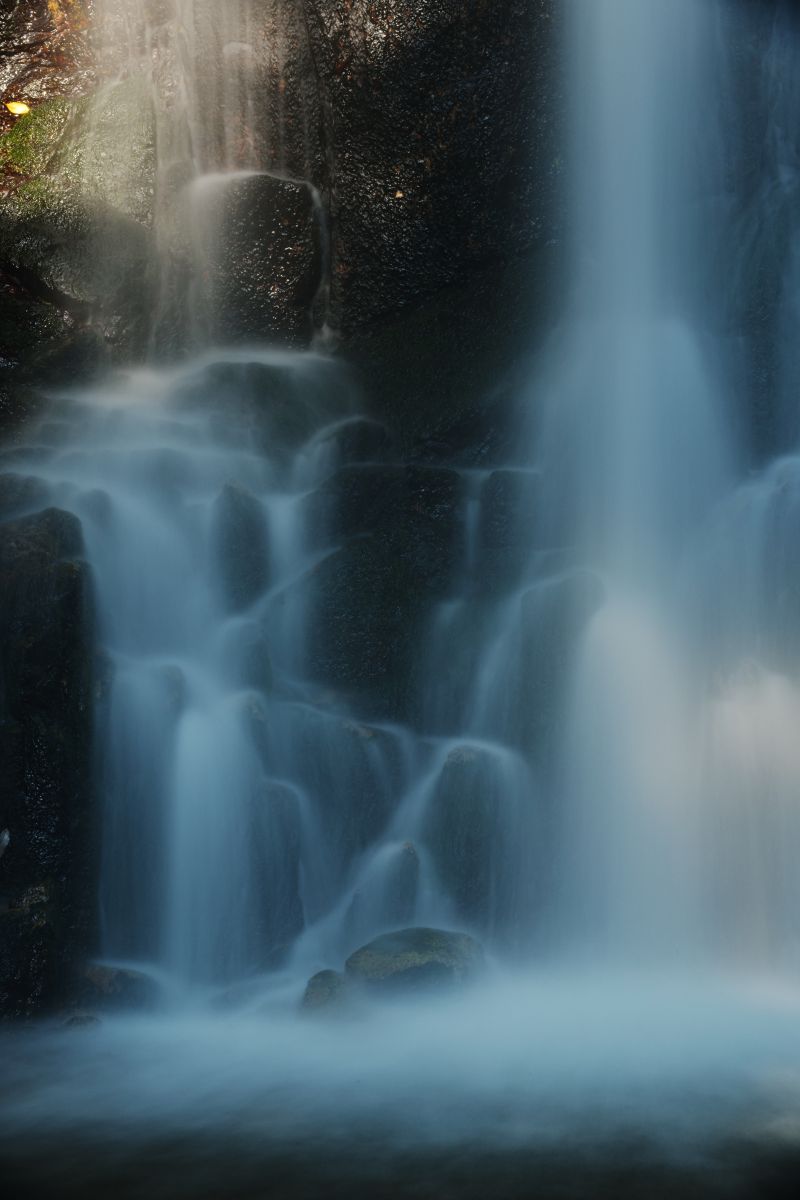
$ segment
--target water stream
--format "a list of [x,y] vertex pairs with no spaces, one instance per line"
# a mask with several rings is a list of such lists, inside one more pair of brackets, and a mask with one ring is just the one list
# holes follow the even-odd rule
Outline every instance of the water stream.
[[[393,468],[391,457],[353,454],[349,433],[363,422],[358,392],[344,367],[323,353],[221,346],[168,366],[136,368],[80,394],[62,393],[18,453],[16,469],[46,482],[53,503],[80,516],[95,585],[101,650],[97,768],[103,808],[100,959],[145,971],[161,986],[159,1012],[110,1020],[102,1031],[53,1035],[63,1082],[49,1083],[38,1046],[30,1099],[18,1107],[13,1129],[127,1129],[144,1138],[160,1122],[192,1137],[212,1129],[267,1142],[323,1131],[336,1142],[358,1128],[400,1144],[543,1145],[590,1123],[592,1139],[642,1126],[674,1150],[716,1135],[793,1137],[800,1101],[800,873],[800,625],[800,458],[795,455],[798,362],[790,329],[797,311],[798,77],[788,11],[779,6],[758,95],[767,135],[760,188],[735,193],[738,115],[726,46],[747,7],[702,0],[569,0],[565,55],[569,92],[570,302],[530,374],[530,416],[515,462],[458,472],[459,560],[419,639],[414,723],[377,718],[318,681],[314,652],[320,578],[347,540],[346,521],[329,481],[343,468]],[[252,172],[279,169],[257,138],[243,145],[236,128],[258,128],[248,71],[252,10],[180,2],[167,34],[141,23],[127,41],[125,77],[155,62],[152,86],[169,89],[159,163],[165,230],[177,211],[194,214],[195,250],[186,290],[190,349],[209,341],[213,297],[196,295],[216,234],[207,196]],[[296,1008],[306,981],[382,931],[416,924],[470,930],[490,951],[490,976],[474,994],[384,1008],[337,1027],[303,1025]],[[754,261],[780,275],[774,333],[780,454],[766,463],[748,444],[741,365],[758,354],[737,320]],[[223,144],[204,127],[194,20],[205,21],[220,65],[209,96],[230,114]],[[780,211],[782,247],[763,231]],[[179,286],[165,266],[162,292]],[[491,532],[503,513],[503,546]]]

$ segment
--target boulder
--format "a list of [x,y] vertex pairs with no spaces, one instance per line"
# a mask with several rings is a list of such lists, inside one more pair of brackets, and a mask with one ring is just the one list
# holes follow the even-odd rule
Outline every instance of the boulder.
[[136,970],[93,963],[84,970],[79,999],[91,1010],[110,1011],[150,1009],[158,1005],[160,993],[159,988],[152,978]]
[[35,477],[10,472],[0,475],[0,521],[33,509],[46,507],[48,494],[46,485]]
[[479,500],[480,508],[477,536],[477,586],[484,594],[495,595],[506,593],[519,584],[537,546],[536,535],[537,502],[539,497],[539,477],[536,471],[505,469],[492,470],[482,487]]
[[0,603],[0,792],[0,828],[9,830],[10,841],[2,862],[0,885],[5,896],[0,977],[0,1016],[32,1015],[59,1003],[71,988],[73,962],[87,951],[93,936],[95,881],[93,856],[91,758],[93,715],[92,692],[93,628],[90,579],[82,555],[81,527],[75,516],[52,508],[0,525],[0,575],[4,581]]
[[509,702],[502,718],[508,740],[525,752],[546,756],[552,747],[563,709],[563,701],[582,636],[592,618],[603,604],[605,593],[601,578],[589,570],[569,569],[544,580],[524,593],[520,602],[520,632],[518,646],[512,651],[517,663],[509,690]]
[[[66,996],[69,964],[61,914],[54,900],[55,887],[51,884],[39,884],[26,888],[13,887],[14,872],[9,869],[14,860],[8,855],[9,868],[4,861],[0,882],[0,1019],[28,1019],[50,1010]],[[3,896],[8,879],[12,884],[10,896]]]
[[302,348],[309,344],[313,333],[312,306],[322,282],[322,269],[319,212],[315,191],[308,185],[265,174],[254,174],[248,177],[213,185],[218,194],[206,201],[215,227],[221,230],[219,248],[212,256],[211,301],[218,332],[224,342],[249,341],[269,341]]
[[77,1011],[72,1013],[63,1020],[61,1028],[74,1030],[78,1029],[96,1028],[102,1025],[102,1019],[94,1013],[82,1011]]
[[384,886],[385,890],[384,910],[388,924],[403,926],[413,919],[416,906],[420,873],[420,862],[418,852],[412,842],[405,842],[389,862]]
[[480,944],[469,935],[427,928],[411,928],[383,935],[375,939],[349,957],[345,965],[346,976],[366,992],[381,995],[399,994],[468,983],[479,976],[484,966],[484,955]]
[[227,484],[216,499],[212,519],[213,574],[218,575],[227,612],[236,613],[248,608],[265,592],[269,579],[268,529],[263,507],[256,497],[244,488],[233,484]]
[[253,857],[253,876],[259,892],[259,925],[258,942],[263,950],[262,965],[268,969],[276,968],[285,958],[298,935],[302,932],[305,922],[301,891],[301,849],[302,821],[297,792],[292,786],[268,779],[257,799],[250,839]]
[[321,1012],[332,1013],[339,1013],[347,1009],[353,997],[353,986],[346,976],[333,970],[324,970],[313,976],[308,983],[301,1004],[302,1011],[312,1014]]
[[454,580],[463,545],[464,528],[460,478],[456,472],[438,468],[375,466],[350,466],[338,471],[322,489],[330,499],[330,518],[334,539],[345,543],[317,567],[312,576],[298,586],[311,596],[314,615],[310,623],[309,660],[315,679],[356,700],[363,711],[382,716],[407,717],[412,701],[412,674],[423,623],[432,603],[446,595]]
[[462,745],[449,752],[428,804],[423,836],[434,866],[459,920],[496,937],[503,934],[512,915],[519,879],[519,868],[535,871],[533,859],[522,865],[519,850],[531,821],[524,819],[535,813],[535,796],[525,765],[507,749],[488,750],[480,746]]

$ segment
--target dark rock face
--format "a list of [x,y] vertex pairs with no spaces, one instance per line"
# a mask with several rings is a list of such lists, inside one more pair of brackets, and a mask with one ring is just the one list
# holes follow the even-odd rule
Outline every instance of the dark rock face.
[[484,964],[483,952],[479,943],[469,935],[424,928],[415,928],[382,935],[357,951],[347,959],[345,967],[347,977],[366,991],[378,994],[402,993],[467,983],[479,976]]
[[254,603],[266,588],[269,574],[269,557],[267,531],[263,510],[254,496],[241,487],[229,483],[222,491],[215,504],[214,575],[218,573],[229,612],[240,612]]
[[[88,39],[89,3],[79,0],[4,0],[0,12],[0,105],[9,100],[20,100],[33,103],[59,96],[78,94],[90,87],[93,81],[93,66]],[[10,115],[3,108],[0,112],[0,130],[12,123]]]
[[5,898],[0,923],[0,1016],[25,1016],[59,1002],[70,987],[72,963],[89,948],[93,910],[90,760],[92,721],[91,675],[92,651],[91,591],[86,565],[80,561],[82,542],[79,522],[69,514],[51,509],[0,525],[0,575],[4,581],[0,611],[0,757],[4,766],[0,782],[0,828],[8,828],[11,840],[0,865],[0,892]]
[[226,186],[221,207],[222,249],[215,262],[214,305],[220,333],[224,341],[272,340],[292,346],[306,347],[312,336],[312,307],[321,283],[321,249],[318,204],[310,186],[260,174]]
[[311,624],[310,666],[318,680],[347,695],[356,693],[367,711],[392,716],[408,715],[414,652],[420,633],[420,624],[433,601],[448,593],[463,540],[463,513],[460,503],[460,476],[446,469],[407,467],[351,466],[333,475],[326,488],[332,503],[334,526],[346,543],[319,566],[310,582],[316,615]]
[[559,172],[553,134],[554,91],[541,83],[552,62],[553,24],[558,5],[549,0],[472,0],[456,5],[447,0],[305,0],[311,40],[322,96],[331,185],[332,253],[332,311],[335,323],[348,333],[428,297],[475,266],[525,249],[543,238]]

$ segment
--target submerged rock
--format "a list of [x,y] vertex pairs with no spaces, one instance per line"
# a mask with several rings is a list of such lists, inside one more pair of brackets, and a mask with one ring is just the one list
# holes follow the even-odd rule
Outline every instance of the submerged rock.
[[324,970],[313,976],[308,983],[301,1004],[302,1010],[310,1013],[342,1011],[352,998],[353,986],[346,976],[333,970]]
[[351,955],[345,965],[346,976],[369,992],[386,993],[421,990],[466,983],[480,975],[484,965],[483,949],[470,935],[427,928],[412,928],[379,936]]

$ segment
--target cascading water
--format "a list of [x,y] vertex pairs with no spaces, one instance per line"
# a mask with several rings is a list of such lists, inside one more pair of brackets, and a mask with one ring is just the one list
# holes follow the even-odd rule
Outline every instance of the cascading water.
[[[772,440],[792,452],[797,368],[789,336],[797,303],[797,75],[788,7],[778,3],[762,77],[748,81],[766,130],[762,182],[745,186],[736,171],[741,100],[724,47],[749,9],[708,0],[568,0],[566,54],[571,105],[569,302],[530,376],[530,421],[515,462],[453,470],[456,517],[443,558],[455,559],[421,624],[409,726],[366,715],[319,680],[320,590],[351,536],[341,482],[436,469],[394,464],[344,369],[322,354],[228,347],[173,365],[121,374],[82,394],[54,395],[51,411],[14,452],[15,468],[46,483],[52,503],[79,515],[95,583],[99,631],[98,778],[102,804],[101,957],[149,971],[166,986],[162,1012],[115,1018],[76,1051],[57,1035],[79,1120],[162,1138],[164,1125],[277,1146],[315,1132],[349,1149],[357,1127],[400,1147],[476,1143],[529,1150],[591,1125],[590,1142],[643,1126],[670,1151],[729,1134],[766,1137],[796,1120],[800,829],[800,579],[794,550],[800,523],[800,459],[790,452],[765,466],[747,444],[747,381],[769,357],[777,389]],[[159,327],[179,297],[190,315],[172,341],[192,350],[219,332],[213,273],[226,192],[266,170],[299,176],[254,106],[255,3],[106,4],[99,37],[125,47],[108,87],[144,86],[157,100],[160,275],[150,348],[165,354]],[[299,1021],[296,1004],[311,973],[334,967],[374,935],[413,924],[465,929],[484,940],[493,968],[473,992],[363,1007],[352,1022]],[[12,1081],[38,1070],[38,1092],[9,1130],[58,1126],[60,1097],[37,1062],[10,1064]],[[766,273],[775,314],[769,332],[749,328],[744,293]],[[345,600],[367,612],[381,597],[350,591]],[[198,73],[214,58],[225,66],[205,89]],[[778,213],[775,245],[757,225]],[[187,221],[192,249],[172,236]]]

